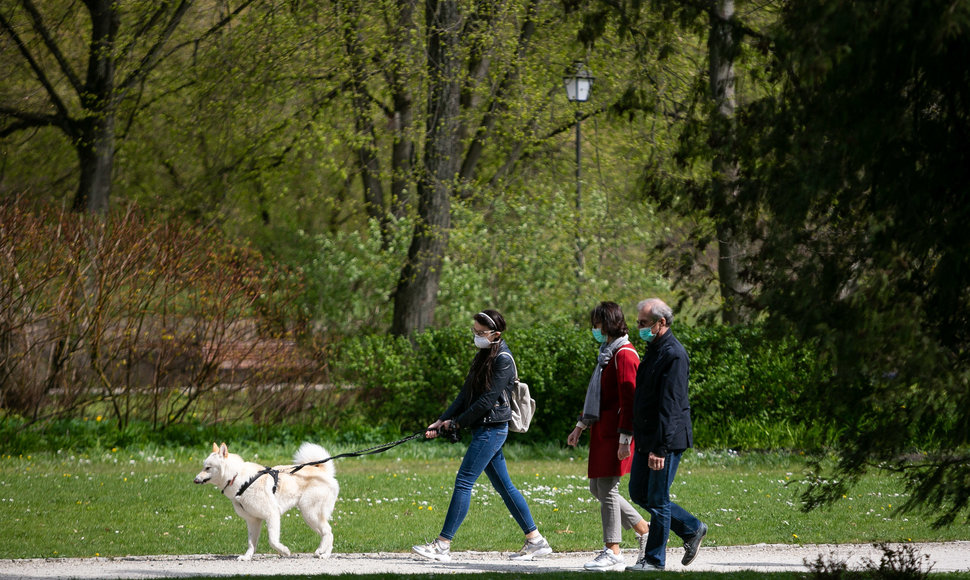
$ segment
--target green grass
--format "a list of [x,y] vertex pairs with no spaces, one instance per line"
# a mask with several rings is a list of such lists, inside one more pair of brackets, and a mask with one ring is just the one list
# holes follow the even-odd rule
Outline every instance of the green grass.
[[[216,487],[191,483],[209,449],[201,444],[198,449],[111,450],[89,454],[65,452],[0,457],[0,525],[6,540],[0,544],[0,558],[84,557],[165,554],[238,554],[245,550],[245,525]],[[893,510],[905,500],[901,483],[886,475],[871,475],[835,508],[802,514],[797,493],[804,462],[799,456],[780,453],[743,455],[691,451],[685,455],[673,490],[676,500],[711,526],[705,545],[735,545],[763,543],[865,543],[881,541],[938,541],[965,539],[962,525],[934,531],[931,515],[898,515]],[[448,506],[454,475],[465,446],[434,442],[410,442],[381,455],[337,460],[337,476],[342,488],[333,521],[336,552],[405,552],[415,543],[431,540],[438,533]],[[506,449],[513,481],[525,493],[539,527],[558,551],[590,551],[602,546],[598,505],[588,492],[583,453],[552,448],[529,449],[511,444]],[[484,477],[475,488],[472,509],[454,542],[455,550],[512,550],[520,547],[521,533]],[[294,509],[283,518],[282,539],[294,552],[311,552],[319,542]],[[247,448],[229,448],[261,464],[287,463],[293,450],[275,447]],[[263,532],[258,552],[270,552]],[[624,546],[634,547],[634,535],[628,531]],[[329,448],[333,455],[354,448]]]

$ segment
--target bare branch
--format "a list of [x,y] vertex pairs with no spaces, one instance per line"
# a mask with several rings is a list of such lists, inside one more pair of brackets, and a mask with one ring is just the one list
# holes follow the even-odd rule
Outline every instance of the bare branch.
[[82,85],[79,78],[71,67],[70,64],[61,51],[60,48],[51,36],[50,32],[44,23],[43,18],[39,11],[31,0],[22,0],[22,4],[27,12],[30,14],[34,29],[42,39],[45,45],[58,63],[64,75],[79,94],[82,90]]
[[153,45],[146,53],[137,67],[118,86],[118,100],[123,99],[128,90],[151,72],[160,60],[163,48],[181,21],[185,14],[191,6],[193,0],[182,0],[174,11]]
[[54,87],[26,45],[11,24],[3,14],[0,14],[0,25],[10,36],[33,71],[37,79],[45,89],[53,105],[64,122],[66,122],[71,118],[67,108]]
[[3,138],[22,130],[37,127],[56,126],[63,127],[63,119],[55,115],[47,115],[31,113],[5,107],[0,107],[0,116],[9,116],[20,120],[0,127],[0,138]]
[[214,34],[226,26],[237,16],[244,10],[254,3],[257,0],[246,0],[222,19],[207,30],[198,38],[178,44],[172,47],[165,56],[165,58],[187,46],[194,45]]

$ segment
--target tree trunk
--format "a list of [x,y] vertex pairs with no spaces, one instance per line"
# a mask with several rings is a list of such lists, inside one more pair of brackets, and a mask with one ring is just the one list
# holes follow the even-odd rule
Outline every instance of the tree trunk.
[[461,151],[459,119],[461,88],[457,48],[461,19],[456,0],[428,0],[426,7],[428,69],[430,86],[426,116],[426,137],[422,172],[418,184],[418,217],[408,255],[408,260],[402,271],[395,294],[394,314],[391,332],[398,335],[409,335],[423,330],[433,323],[444,253],[447,246],[450,227],[450,197],[456,181]]
[[709,61],[710,90],[715,105],[711,126],[711,143],[715,151],[712,167],[712,184],[713,206],[718,242],[718,272],[720,292],[722,300],[722,322],[732,325],[741,322],[740,301],[743,291],[739,277],[739,269],[741,246],[735,225],[735,202],[738,192],[737,180],[738,164],[734,151],[735,135],[735,80],[734,61],[737,50],[736,38],[731,21],[734,15],[734,0],[719,0],[710,12]]
[[84,117],[75,123],[75,146],[78,154],[80,175],[79,184],[73,203],[73,211],[103,214],[107,212],[111,192],[113,163],[116,146],[115,141],[115,42],[120,25],[118,0],[85,0],[91,19],[91,28],[86,79],[79,98]]
[[111,178],[115,151],[115,137],[113,112],[104,111],[101,118],[90,118],[81,123],[82,127],[78,131],[79,136],[75,145],[78,157],[80,173],[78,189],[73,202],[73,211],[81,213],[85,212],[103,215],[108,211],[112,182]]
[[377,153],[378,148],[374,126],[370,113],[370,101],[366,91],[366,60],[360,36],[360,4],[355,0],[348,2],[339,2],[338,7],[346,21],[343,25],[344,46],[349,63],[350,73],[351,98],[357,139],[352,146],[358,159],[364,195],[365,205],[368,216],[379,221],[384,233],[388,217],[380,175],[380,165]]
[[[413,120],[413,99],[410,87],[411,79],[402,74],[404,66],[392,68],[389,72],[389,83],[391,87],[393,110],[393,141],[391,157],[392,172],[391,181],[391,200],[392,212],[395,217],[401,218],[406,215],[410,199],[409,191],[415,159],[414,144],[411,135]],[[415,27],[414,18],[416,0],[400,0],[398,4],[398,20],[393,39],[397,52],[402,60],[409,50],[410,37]]]

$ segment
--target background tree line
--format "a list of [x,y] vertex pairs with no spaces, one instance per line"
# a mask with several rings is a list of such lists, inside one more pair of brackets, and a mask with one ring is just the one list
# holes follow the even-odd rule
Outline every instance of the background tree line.
[[[524,327],[538,321],[581,324],[590,305],[605,297],[628,305],[655,293],[682,305],[686,320],[765,321],[773,334],[813,345],[819,361],[805,412],[839,419],[837,478],[824,478],[806,496],[811,505],[832,500],[874,464],[912,475],[913,502],[935,506],[951,522],[970,502],[968,350],[967,178],[969,2],[958,1],[742,0],[505,2],[406,1],[304,3],[83,1],[1,0],[0,5],[0,136],[3,152],[0,185],[5,197],[42,201],[104,216],[133,202],[159,220],[184,219],[250,243],[301,288],[289,324],[331,339],[386,329],[400,335],[457,324],[484,304],[495,304]],[[579,57],[597,74],[593,101],[583,106],[589,180],[578,205],[572,197],[571,127],[576,114],[562,96],[561,71]],[[940,433],[938,447],[922,449],[929,433]],[[578,248],[588,257],[580,271],[571,258]],[[94,277],[80,287],[90,296]]]

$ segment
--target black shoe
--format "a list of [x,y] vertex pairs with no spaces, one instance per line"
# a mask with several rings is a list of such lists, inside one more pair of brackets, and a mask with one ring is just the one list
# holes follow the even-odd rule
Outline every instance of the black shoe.
[[650,563],[646,561],[646,557],[639,559],[634,565],[625,568],[626,571],[643,572],[660,572],[664,571],[664,568]]
[[695,559],[702,541],[708,530],[708,525],[701,523],[700,527],[696,533],[689,539],[684,542],[684,548],[685,552],[682,561],[682,566],[687,566]]

